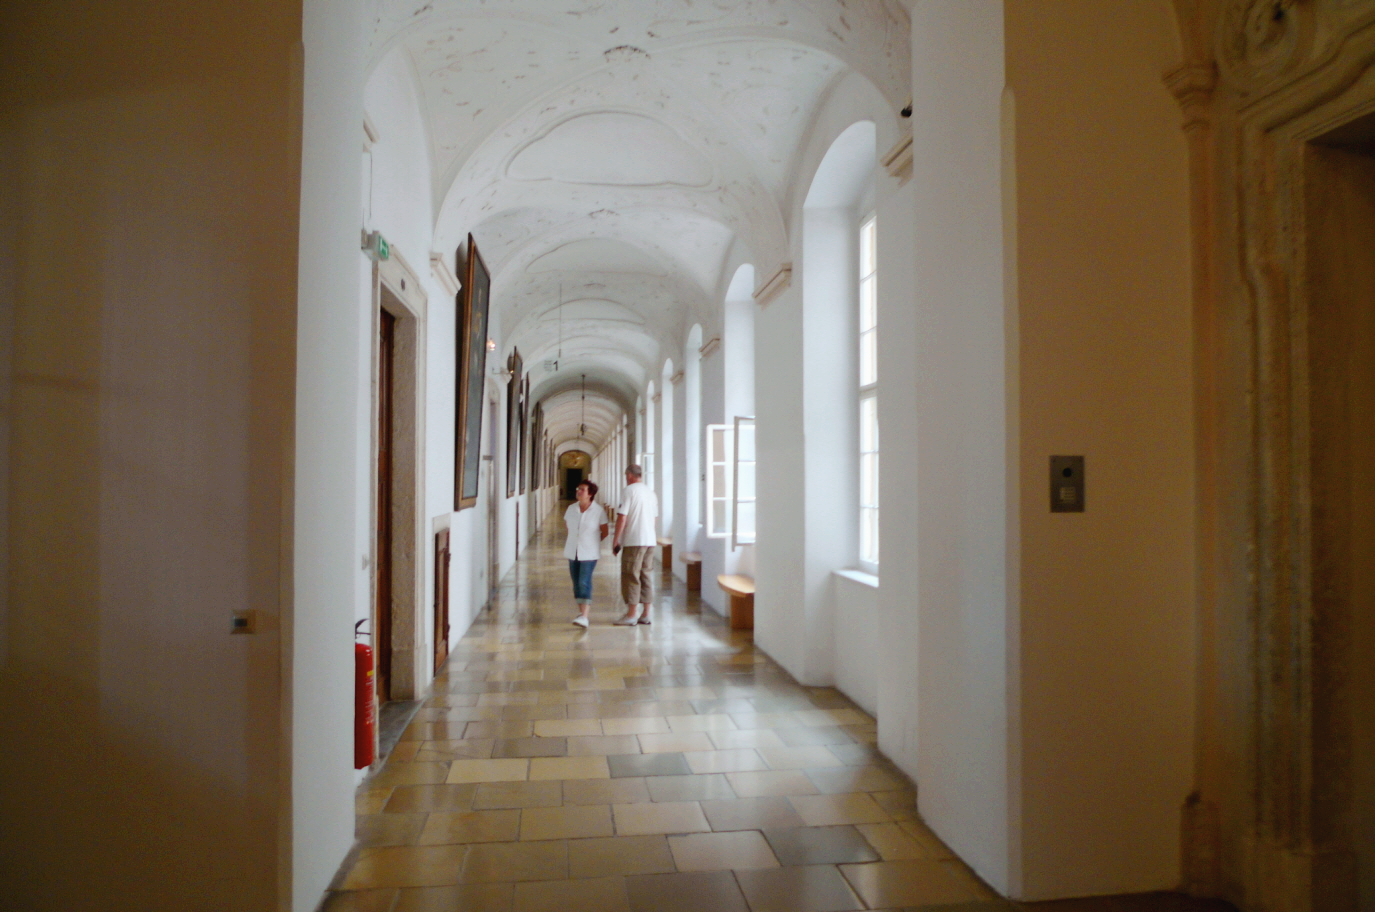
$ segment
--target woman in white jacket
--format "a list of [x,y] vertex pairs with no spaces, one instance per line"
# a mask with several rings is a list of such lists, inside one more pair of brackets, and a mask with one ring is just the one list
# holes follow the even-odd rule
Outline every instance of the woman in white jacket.
[[592,595],[592,577],[601,549],[601,541],[607,537],[609,530],[608,518],[602,506],[594,501],[599,488],[593,481],[584,481],[575,488],[577,501],[568,508],[564,518],[569,533],[563,554],[568,560],[579,612],[572,623],[583,628],[589,627],[589,613]]

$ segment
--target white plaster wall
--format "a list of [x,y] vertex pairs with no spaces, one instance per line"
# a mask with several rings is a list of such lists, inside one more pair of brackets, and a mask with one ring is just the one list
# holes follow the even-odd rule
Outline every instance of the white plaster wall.
[[[914,167],[911,181],[916,219],[912,257],[915,291],[915,319],[886,321],[879,341],[884,423],[882,491],[886,500],[894,484],[915,484],[916,502],[905,522],[915,524],[915,553],[903,553],[883,541],[885,619],[904,614],[903,599],[917,601],[917,779],[919,810],[929,825],[987,881],[1004,893],[1018,879],[1011,867],[1019,825],[1009,796],[1015,780],[1007,747],[1013,720],[1008,702],[1018,683],[1008,677],[1010,624],[1009,567],[1008,410],[1016,405],[1007,383],[1008,317],[1005,297],[1000,109],[1003,86],[1003,17],[1001,0],[931,0],[912,9]],[[915,423],[895,439],[888,429],[895,405],[910,402]],[[889,364],[902,357],[916,361],[917,373],[908,389],[901,374],[888,383]],[[912,691],[893,694],[912,718]],[[915,480],[893,470],[898,465],[915,471]],[[913,569],[889,577],[902,563]]]
[[[1032,899],[1173,888],[1180,881],[1180,812],[1192,785],[1194,575],[1191,327],[1187,157],[1178,108],[1157,75],[1180,60],[1172,6],[1163,0],[1137,0],[1107,8],[1090,0],[1067,0],[1034,11],[1021,4],[1007,4],[1007,81],[1016,97],[1016,148],[1019,447],[1009,452],[1021,485],[1020,626],[1022,896]],[[1050,514],[1046,478],[1050,454],[1086,454],[1087,508],[1083,514]]]
[[836,606],[833,619],[835,686],[872,715],[879,716],[878,692],[880,665],[874,658],[881,654],[881,643],[886,633],[881,622],[879,589],[872,576],[854,571],[841,571],[832,575],[831,592],[826,595],[833,599]]
[[[701,575],[702,584],[701,601],[719,614],[724,614],[728,607],[728,599],[717,583],[717,576],[728,572],[727,567],[730,560],[728,539],[708,537],[705,530],[708,514],[703,500],[702,514],[703,531],[699,537],[697,550],[702,554]],[[707,425],[725,423],[726,369],[726,355],[723,343],[700,361],[702,447],[709,445],[705,430]],[[703,461],[702,470],[707,471],[707,463]]]
[[[833,86],[808,131],[789,192],[793,266],[791,285],[755,314],[756,413],[758,418],[759,536],[754,555],[756,574],[756,642],[802,682],[817,685],[833,683],[833,570],[854,563],[855,541],[838,529],[845,522],[831,489],[847,485],[837,479],[853,456],[835,422],[852,407],[846,398],[853,385],[834,381],[845,369],[836,367],[837,358],[850,357],[836,348],[837,324],[854,316],[835,304],[835,294],[853,298],[843,276],[826,270],[814,285],[810,271],[824,239],[840,244],[841,229],[821,215],[808,238],[805,202],[815,174],[836,138],[860,119],[875,122],[878,149],[889,149],[898,132],[897,119],[870,84],[851,74]],[[812,375],[813,360],[820,370]]]
[[351,0],[306,0],[304,22],[305,74],[297,340],[295,528],[295,591],[290,660],[291,749],[290,906],[299,912],[313,909],[353,842],[352,785],[353,682],[351,604],[356,604],[361,559],[354,545],[358,500],[369,498],[368,488],[358,486],[359,464],[356,392],[360,387],[360,326],[368,325],[341,312],[341,302],[357,302],[358,199],[352,191],[360,186],[359,123],[362,117],[361,6]]

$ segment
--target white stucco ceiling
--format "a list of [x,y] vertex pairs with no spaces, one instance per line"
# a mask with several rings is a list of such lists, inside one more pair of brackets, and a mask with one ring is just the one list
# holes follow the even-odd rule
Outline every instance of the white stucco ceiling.
[[556,445],[578,436],[569,389],[584,373],[598,403],[586,436],[595,453],[668,356],[679,353],[691,318],[719,305],[732,252],[751,259],[762,277],[788,258],[783,211],[799,150],[818,104],[835,80],[852,69],[868,79],[898,111],[908,94],[908,25],[901,3],[887,0],[370,0],[370,59],[403,53],[414,76],[429,135],[436,250],[451,251],[472,231],[493,276],[492,302],[499,314],[506,350],[519,345]]

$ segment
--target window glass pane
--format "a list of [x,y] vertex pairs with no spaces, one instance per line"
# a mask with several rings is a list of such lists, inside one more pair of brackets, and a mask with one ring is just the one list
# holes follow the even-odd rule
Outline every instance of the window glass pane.
[[871,330],[860,337],[860,386],[866,386],[873,384],[877,381],[876,370],[876,330]]
[[876,220],[870,220],[861,228],[860,237],[860,267],[862,275],[866,275],[875,271],[876,255]]
[[738,505],[738,519],[739,523],[738,536],[741,541],[753,541],[755,537],[755,503],[742,501]]
[[860,476],[860,489],[861,507],[872,507],[877,505],[877,470],[876,457],[871,454],[861,455]]
[[713,499],[711,513],[711,529],[713,533],[720,535],[728,533],[729,503],[726,499]]
[[728,490],[727,482],[728,474],[727,467],[723,465],[713,465],[711,472],[713,491],[714,496],[723,497],[727,494]]
[[742,461],[739,467],[739,487],[737,491],[737,498],[742,501],[752,500],[756,499],[755,486],[755,464]]
[[860,291],[860,322],[859,327],[862,332],[873,328],[876,324],[876,280],[871,277],[861,282]]
[[876,397],[870,396],[860,400],[860,452],[874,452],[877,447]]

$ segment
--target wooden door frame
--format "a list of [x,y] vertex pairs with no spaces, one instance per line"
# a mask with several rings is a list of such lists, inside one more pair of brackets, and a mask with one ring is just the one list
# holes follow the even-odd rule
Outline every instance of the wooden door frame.
[[[395,317],[392,489],[391,612],[390,699],[397,700],[414,699],[432,675],[431,625],[423,622],[431,573],[428,568],[431,548],[425,510],[424,460],[425,444],[425,352],[427,299],[422,282],[394,246],[388,259],[373,263],[372,278],[371,430],[370,453],[378,453],[379,361],[379,335],[382,309]],[[379,509],[377,465],[373,458],[370,515],[375,520]],[[370,543],[369,565],[378,565],[376,536]],[[369,603],[376,604],[376,577],[374,573]],[[378,629],[374,606],[373,631]]]

